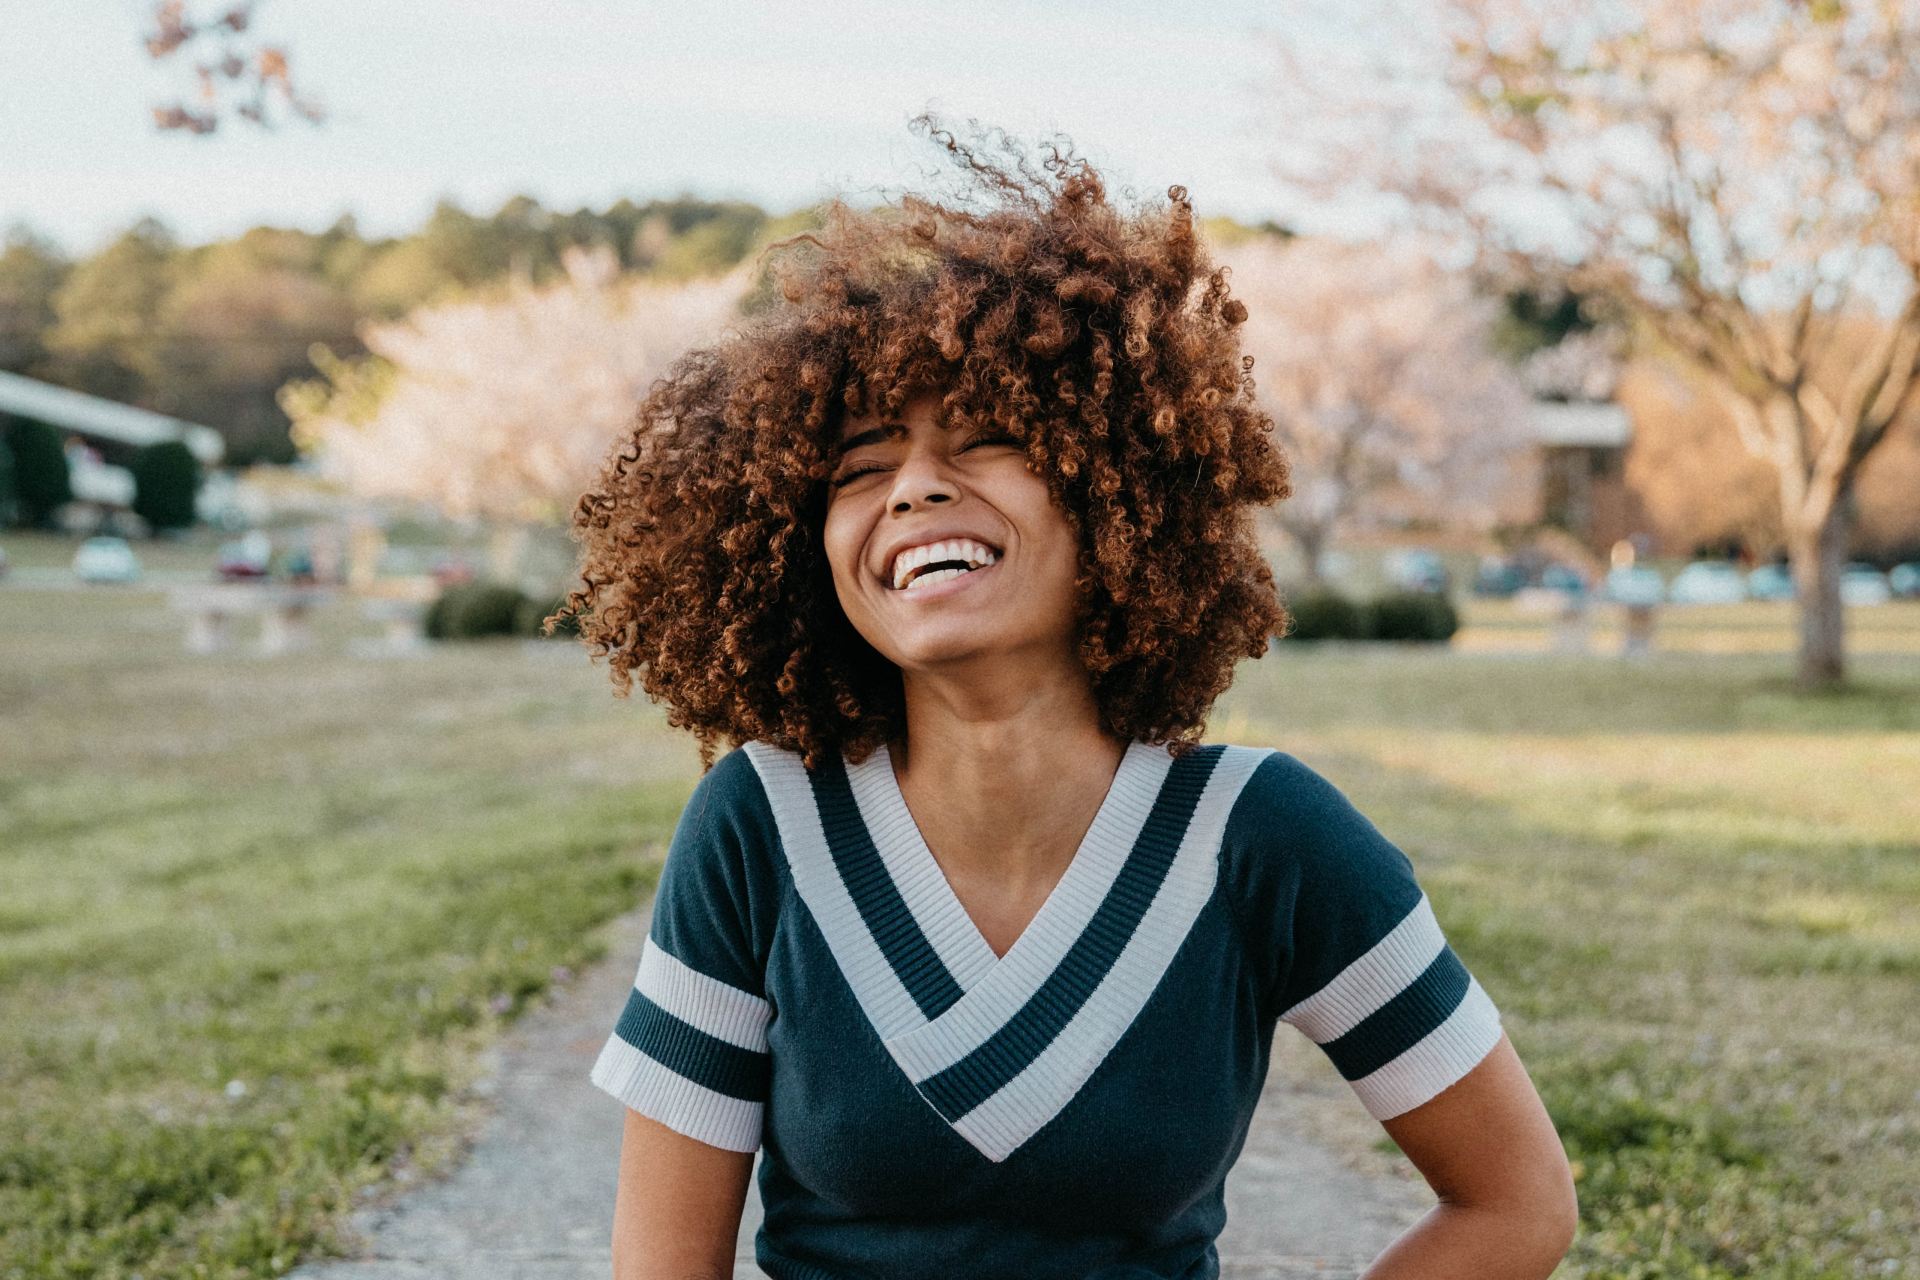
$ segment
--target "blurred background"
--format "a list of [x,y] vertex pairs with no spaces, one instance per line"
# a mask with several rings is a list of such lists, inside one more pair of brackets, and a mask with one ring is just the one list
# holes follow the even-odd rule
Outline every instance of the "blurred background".
[[[1294,491],[1259,526],[1295,621],[1222,701],[1208,738],[1282,746],[1328,772],[1413,857],[1458,948],[1497,1000],[1576,1161],[1584,1226],[1564,1276],[1920,1276],[1920,560],[1920,11],[1900,4],[1506,0],[1302,4],[995,3],[964,7],[452,3],[14,1],[0,39],[0,1116],[0,1277],[277,1275],[341,1248],[343,1215],[367,1196],[445,1164],[468,1131],[482,1050],[622,944],[614,922],[645,899],[698,765],[695,747],[544,622],[575,582],[566,516],[646,386],[679,353],[768,301],[756,255],[839,195],[865,205],[941,181],[939,158],[905,126],[923,108],[1037,140],[1064,132],[1129,202],[1185,184],[1241,299],[1256,383],[1294,467]],[[1349,1159],[1405,1179],[1394,1150],[1361,1140]],[[1325,1065],[1277,1041],[1277,1061],[1306,1078]]]

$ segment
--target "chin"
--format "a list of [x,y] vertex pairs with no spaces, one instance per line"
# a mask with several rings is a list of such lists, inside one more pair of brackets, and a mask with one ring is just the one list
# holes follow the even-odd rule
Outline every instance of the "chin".
[[1006,645],[1000,636],[985,640],[976,634],[978,626],[931,626],[909,643],[902,645],[895,635],[893,650],[885,654],[902,672],[977,660],[987,660],[1006,657]]

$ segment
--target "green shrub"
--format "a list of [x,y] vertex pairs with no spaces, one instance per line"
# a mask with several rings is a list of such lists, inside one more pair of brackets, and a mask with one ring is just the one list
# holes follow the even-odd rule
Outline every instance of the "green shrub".
[[495,582],[476,581],[449,585],[430,606],[422,623],[427,638],[441,640],[515,634],[519,613],[526,596],[516,588]]
[[[524,597],[517,613],[515,629],[518,634],[542,639],[546,634],[543,628],[545,619],[565,608],[567,598],[563,595],[551,598]],[[553,634],[555,638],[579,635],[578,619],[568,614],[555,621]]]
[[156,529],[190,528],[196,521],[195,499],[202,480],[200,464],[186,445],[179,441],[160,441],[140,448],[131,467],[135,483],[134,511]]
[[18,521],[15,469],[13,454],[4,437],[4,433],[0,433],[0,528],[11,526]]
[[28,419],[7,419],[4,439],[11,452],[14,465],[14,492],[20,522],[31,527],[46,527],[57,509],[72,499],[69,468],[60,432],[52,426]]
[[1458,628],[1458,613],[1443,593],[1398,590],[1368,601],[1353,601],[1332,587],[1310,587],[1285,601],[1293,620],[1283,639],[1307,641],[1322,640],[1373,640],[1445,642]]
[[1326,587],[1308,589],[1284,601],[1293,619],[1283,639],[1305,641],[1335,639],[1366,639],[1366,618],[1364,609],[1337,591]]
[[1445,642],[1458,630],[1458,613],[1445,593],[1418,591],[1397,591],[1378,597],[1365,607],[1371,619],[1367,629],[1372,638],[1384,640]]

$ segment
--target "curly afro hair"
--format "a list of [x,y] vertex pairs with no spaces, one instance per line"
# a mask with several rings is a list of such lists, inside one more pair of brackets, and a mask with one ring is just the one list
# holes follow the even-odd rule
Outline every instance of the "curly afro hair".
[[582,578],[558,616],[574,618],[594,658],[608,656],[618,696],[629,695],[634,670],[673,724],[697,735],[704,771],[720,742],[764,741],[801,753],[809,769],[842,752],[856,762],[905,731],[901,673],[854,630],[840,607],[821,538],[835,451],[844,416],[896,412],[923,388],[939,393],[944,422],[962,429],[991,424],[1016,436],[1079,537],[1078,646],[1107,732],[1188,752],[1241,657],[1263,655],[1288,619],[1254,532],[1252,509],[1288,496],[1288,466],[1253,395],[1252,358],[1241,355],[1236,328],[1248,315],[1203,249],[1184,187],[1169,187],[1167,206],[1125,214],[1109,204],[1101,176],[1067,144],[1049,143],[1038,166],[1002,132],[964,142],[925,114],[913,121],[958,166],[962,189],[945,202],[914,194],[872,213],[831,201],[821,229],[770,246],[777,297],[714,343],[687,353],[653,386],[572,515]]

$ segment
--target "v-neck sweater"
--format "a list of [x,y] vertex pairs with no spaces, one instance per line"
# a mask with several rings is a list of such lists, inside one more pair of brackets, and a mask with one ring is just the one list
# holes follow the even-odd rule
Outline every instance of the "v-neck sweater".
[[798,754],[757,740],[727,753],[700,779],[670,842],[635,983],[590,1076],[601,1089],[680,1133],[732,1152],[762,1151],[756,1261],[772,1280],[928,1280],[962,1274],[982,1280],[1213,1280],[1227,1174],[1241,1151],[1266,1074],[1276,1024],[1286,1021],[1323,1050],[1373,1117],[1385,1120],[1430,1100],[1487,1056],[1502,1034],[1498,1008],[1449,945],[1407,857],[1327,779],[1290,754],[1270,748],[1208,743],[1177,759],[1162,745],[1133,742],[1068,869],[1010,950],[996,956],[957,898],[911,817],[884,746],[856,765],[843,756],[809,771]]

